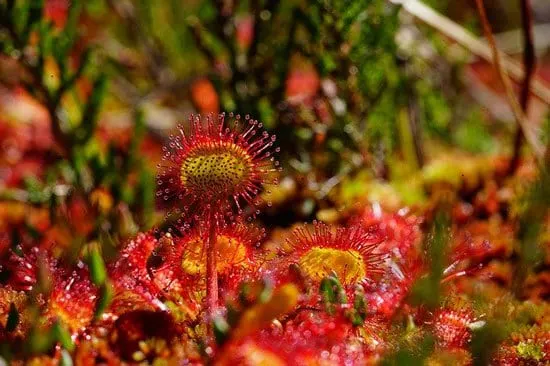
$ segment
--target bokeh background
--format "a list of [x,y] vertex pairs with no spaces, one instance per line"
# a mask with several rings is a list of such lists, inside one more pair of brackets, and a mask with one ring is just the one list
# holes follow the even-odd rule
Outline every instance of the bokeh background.
[[[388,212],[413,213],[423,218],[422,228],[428,230],[442,205],[448,208],[453,243],[459,246],[466,240],[485,249],[458,259],[480,256],[467,265],[484,263],[483,275],[522,299],[548,299],[550,288],[548,197],[548,156],[538,160],[518,129],[517,121],[492,60],[475,1],[430,0],[423,3],[435,12],[426,13],[417,1],[361,0],[88,0],[0,1],[0,256],[39,247],[72,264],[90,248],[101,248],[103,261],[114,259],[125,241],[144,231],[163,232],[175,224],[156,203],[156,176],[166,138],[193,113],[234,112],[255,117],[277,138],[283,170],[279,183],[263,192],[267,204],[257,220],[268,229],[269,245],[275,245],[295,223],[317,220],[333,224],[345,222],[359,210],[373,206]],[[540,147],[548,145],[550,133],[550,3],[546,0],[527,1],[532,18],[527,24],[522,17],[521,1],[485,0],[485,5],[498,47],[506,56],[503,63]],[[532,55],[525,41],[526,29],[533,32]],[[523,79],[535,59],[530,85]],[[520,263],[519,273],[510,267]]]

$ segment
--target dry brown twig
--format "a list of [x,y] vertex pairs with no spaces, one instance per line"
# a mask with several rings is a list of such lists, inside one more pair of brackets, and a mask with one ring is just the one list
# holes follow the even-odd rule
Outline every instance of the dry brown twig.
[[[489,45],[477,38],[458,24],[438,13],[418,0],[389,0],[393,3],[402,5],[403,9],[420,20],[461,45],[477,56],[489,62],[493,63],[505,88],[507,98],[516,120],[537,159],[542,160],[544,153],[544,148],[533,125],[529,123],[516,98],[509,75],[519,82],[523,82],[526,74],[522,66],[508,56],[498,50],[491,28],[487,18],[482,0],[476,0],[477,5]],[[535,77],[530,84],[530,90],[544,102],[550,105],[550,89]]]
[[476,3],[480,17],[482,22],[485,35],[488,40],[492,50],[494,63],[495,67],[504,86],[509,104],[520,127],[526,140],[530,145],[538,161],[542,161],[544,154],[544,148],[536,132],[530,124],[525,114],[517,100],[514,92],[512,84],[505,69],[502,66],[498,49],[493,35],[492,28],[488,20],[484,5],[483,0],[476,0]]
[[[493,63],[493,55],[490,46],[484,41],[477,38],[472,34],[461,26],[448,18],[438,13],[420,1],[416,0],[388,0],[393,3],[402,5],[403,9],[424,23],[432,27],[442,34],[458,43],[476,56],[488,62]],[[525,77],[523,66],[507,55],[499,51],[501,63],[511,77],[517,82],[522,83]],[[550,105],[550,88],[539,79],[534,77],[531,84],[531,92],[547,104]]]
[[[525,73],[525,76],[522,84],[520,98],[520,104],[523,112],[527,115],[528,113],[530,97],[530,87],[535,73],[536,63],[536,58],[534,40],[533,21],[533,17],[531,5],[531,0],[520,0],[521,8],[524,50],[523,61]],[[524,136],[521,128],[518,128],[515,135],[514,142],[514,147],[512,159],[510,166],[510,172],[514,172],[519,167],[521,148],[524,138]]]

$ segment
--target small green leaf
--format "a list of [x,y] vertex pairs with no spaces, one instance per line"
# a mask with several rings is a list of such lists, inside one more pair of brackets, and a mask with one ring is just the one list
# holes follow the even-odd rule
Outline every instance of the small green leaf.
[[58,321],[54,323],[52,330],[55,336],[55,340],[56,338],[62,346],[69,351],[73,351],[74,349],[74,344],[72,340],[71,336],[68,330]]
[[97,122],[97,117],[102,101],[107,90],[107,78],[105,74],[101,74],[94,82],[93,85],[92,92],[86,104],[83,114],[81,122],[77,131],[76,137],[80,143],[87,143],[93,135]]
[[44,4],[44,0],[31,0],[30,3],[29,10],[29,14],[27,20],[27,25],[29,28],[31,27],[41,19],[43,11]]
[[263,303],[265,303],[271,299],[273,292],[273,287],[271,283],[267,281],[264,281],[262,290],[259,295],[258,298],[258,302]]
[[218,317],[214,318],[212,326],[213,326],[213,331],[216,341],[217,344],[220,345],[224,343],[227,339],[229,334],[230,328],[230,327],[226,320],[222,317],[218,316]]
[[355,291],[354,304],[353,310],[350,316],[350,320],[352,321],[353,325],[357,326],[363,324],[366,318],[366,308],[367,306],[365,301],[365,297],[364,290],[362,286],[358,285]]
[[417,304],[423,304],[430,308],[434,308],[439,305],[441,294],[440,287],[446,262],[447,248],[450,237],[449,231],[450,225],[450,219],[446,211],[441,210],[437,214],[432,227],[431,232],[425,244],[428,256],[430,260],[430,272],[425,276],[419,279],[414,285],[412,292],[412,301]]
[[97,302],[95,311],[94,316],[97,319],[104,311],[108,307],[112,300],[113,296],[113,290],[111,285],[109,281],[105,281],[105,282],[100,288],[100,294]]
[[347,303],[347,297],[343,288],[341,284],[338,279],[334,276],[330,276],[325,278],[321,281],[320,288],[321,295],[326,307],[329,313],[333,312],[333,304],[343,304]]
[[334,289],[332,284],[328,277],[326,278],[321,281],[320,287],[320,291],[324,302],[327,303],[332,304],[336,302],[336,297]]
[[89,254],[88,260],[90,269],[90,273],[91,277],[93,283],[98,286],[102,286],[105,282],[107,275],[105,265],[102,256],[96,248],[92,248]]
[[61,352],[60,366],[73,366],[73,362],[71,357],[69,353],[66,349],[62,349]]

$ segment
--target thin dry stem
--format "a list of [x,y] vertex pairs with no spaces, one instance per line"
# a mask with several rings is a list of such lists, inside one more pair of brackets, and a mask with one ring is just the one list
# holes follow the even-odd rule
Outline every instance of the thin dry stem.
[[[533,18],[530,0],[521,0],[522,27],[524,42],[524,51],[523,60],[525,73],[520,96],[520,104],[523,111],[527,116],[529,107],[531,83],[535,72],[536,62],[533,27]],[[518,127],[515,135],[512,161],[510,165],[510,172],[514,172],[518,168],[520,159],[521,148],[524,138],[521,128]]]
[[524,135],[526,140],[530,145],[539,163],[543,158],[544,152],[544,148],[535,132],[521,108],[515,96],[511,82],[506,71],[503,67],[501,61],[501,56],[496,45],[491,26],[488,20],[484,5],[482,0],[476,0],[476,3],[480,17],[482,22],[485,35],[489,42],[493,55],[494,64],[506,92],[506,96],[511,107],[516,120]]
[[[492,48],[488,46],[486,42],[480,40],[460,25],[435,11],[418,0],[389,0],[390,2],[402,5],[404,10],[426,24],[432,27],[442,34],[458,43],[472,53],[490,63],[494,63]],[[525,77],[525,72],[520,64],[502,52],[498,51],[501,66],[515,81],[521,83]],[[531,83],[530,88],[531,92],[547,104],[550,105],[550,88],[545,85],[539,78],[534,77]]]

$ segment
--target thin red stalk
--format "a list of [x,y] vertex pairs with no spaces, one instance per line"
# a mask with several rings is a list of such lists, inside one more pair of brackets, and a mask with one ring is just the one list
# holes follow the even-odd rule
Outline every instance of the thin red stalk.
[[216,259],[217,260],[215,247],[216,245],[216,231],[215,208],[211,206],[208,225],[208,237],[206,249],[206,273],[207,291],[206,295],[207,313],[209,320],[212,320],[212,316],[215,315],[218,303],[218,290],[217,267]]
[[[536,59],[534,43],[533,24],[533,17],[531,9],[531,0],[520,0],[521,8],[522,25],[524,45],[523,61],[525,73],[520,96],[520,105],[524,113],[527,114],[529,105],[531,85],[535,70],[536,63]],[[520,153],[524,138],[522,130],[519,125],[515,135],[513,156],[510,167],[510,173],[516,170],[519,164]]]

